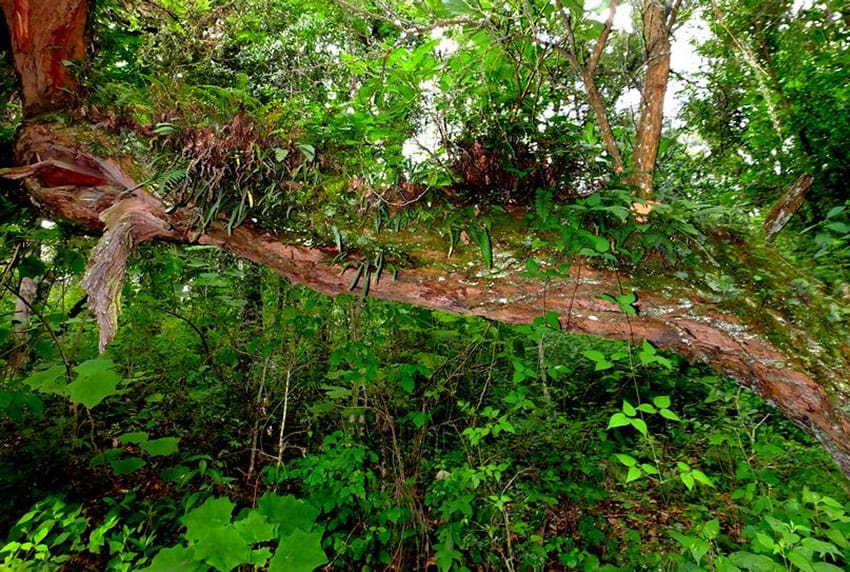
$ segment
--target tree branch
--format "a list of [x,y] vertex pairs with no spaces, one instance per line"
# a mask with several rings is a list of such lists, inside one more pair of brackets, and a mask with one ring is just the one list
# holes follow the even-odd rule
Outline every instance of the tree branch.
[[618,4],[618,0],[611,0],[609,8],[609,12],[603,29],[597,41],[586,67],[589,74],[593,75],[598,64],[607,41],[609,35],[612,28]]
[[[403,269],[393,281],[387,277],[371,284],[369,296],[432,309],[477,316],[509,323],[531,323],[545,311],[557,311],[562,327],[568,331],[630,342],[644,340],[696,362],[705,362],[760,395],[819,440],[845,472],[850,476],[850,414],[846,413],[850,397],[843,388],[850,386],[850,357],[796,342],[803,359],[788,354],[758,333],[767,323],[776,324],[776,331],[783,331],[782,318],[766,309],[753,309],[745,323],[726,313],[685,285],[678,289],[668,282],[661,291],[641,290],[638,315],[629,317],[617,306],[599,298],[602,294],[620,291],[621,283],[616,271],[593,269],[577,264],[563,278],[545,283],[523,276],[521,268],[502,276],[471,276],[466,268],[455,270],[442,266]],[[131,210],[140,216],[132,218],[134,243],[157,239],[212,245],[273,269],[292,281],[328,295],[347,294],[353,268],[340,272],[333,248],[318,248],[286,243],[272,233],[246,225],[229,230],[224,222],[213,222],[200,237],[191,223],[194,213],[185,207],[168,214],[156,197],[144,194],[130,198],[113,186],[43,188],[33,174],[26,182],[29,189],[37,193],[41,205],[55,214],[95,230],[103,229],[102,214],[117,201],[135,201]],[[40,137],[37,127],[27,123],[18,136],[45,160],[55,152],[49,140]],[[102,160],[79,148],[77,159],[97,166]]]

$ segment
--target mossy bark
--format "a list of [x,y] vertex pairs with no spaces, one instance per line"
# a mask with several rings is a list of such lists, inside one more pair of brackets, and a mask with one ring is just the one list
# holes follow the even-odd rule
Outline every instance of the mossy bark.
[[[478,316],[510,323],[530,323],[546,312],[557,312],[562,326],[567,331],[638,343],[644,340],[691,360],[706,363],[762,396],[819,440],[845,472],[850,476],[850,410],[848,406],[850,361],[846,353],[824,355],[823,349],[810,337],[798,338],[795,352],[765,336],[764,320],[772,320],[774,331],[793,320],[767,308],[754,307],[748,312],[735,312],[693,289],[675,287],[673,279],[656,288],[641,288],[633,317],[599,296],[631,290],[633,279],[616,270],[595,269],[580,263],[574,264],[566,276],[548,281],[527,277],[521,268],[474,275],[441,261],[417,254],[418,266],[401,269],[396,280],[386,274],[370,283],[369,296],[416,305],[425,308]],[[229,230],[224,222],[214,222],[202,230],[195,227],[196,216],[189,207],[168,211],[160,200],[142,189],[111,160],[97,157],[82,147],[73,149],[59,129],[31,124],[22,129],[18,143],[19,160],[31,153],[42,160],[36,165],[7,170],[3,174],[23,179],[34,200],[42,209],[95,231],[106,231],[91,258],[88,282],[97,286],[89,289],[92,307],[103,308],[101,345],[107,343],[114,330],[114,311],[118,308],[115,293],[131,245],[156,240],[212,245],[272,269],[293,281],[329,295],[347,294],[356,265],[346,270],[334,259],[338,253],[334,247],[310,247],[286,241],[283,237],[248,224]]]

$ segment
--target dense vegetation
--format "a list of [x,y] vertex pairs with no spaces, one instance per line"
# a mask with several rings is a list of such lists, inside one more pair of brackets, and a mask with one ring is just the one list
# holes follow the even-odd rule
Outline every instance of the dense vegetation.
[[[213,224],[253,225],[330,253],[352,292],[332,299],[291,283],[269,270],[204,245],[142,244],[132,258],[121,288],[121,327],[104,354],[81,281],[97,238],[22,205],[18,184],[6,183],[0,201],[0,349],[0,570],[20,570],[551,570],[841,570],[850,566],[850,487],[827,454],[794,424],[717,371],[663,352],[646,341],[631,344],[565,333],[557,316],[543,310],[532,325],[515,326],[373,299],[369,287],[422,264],[465,269],[471,279],[516,273],[549,284],[576,263],[616,270],[632,285],[698,296],[738,316],[763,309],[786,319],[759,332],[784,349],[813,343],[827,356],[848,352],[850,213],[846,191],[850,105],[850,9],[838,0],[803,4],[782,0],[667,3],[685,25],[703,20],[708,28],[696,44],[705,66],[688,74],[682,113],[666,124],[654,177],[652,213],[637,214],[630,160],[640,112],[616,101],[640,85],[645,51],[637,2],[630,32],[614,28],[591,78],[608,112],[613,148],[587,97],[587,68],[605,19],[576,1],[376,2],[353,0],[166,0],[137,3],[105,0],[94,3],[90,20],[92,56],[73,67],[80,86],[73,105],[38,119],[137,170],[130,174],[173,208],[193,208],[198,235]],[[807,200],[772,245],[765,242],[762,222],[782,190],[806,173],[814,180]],[[11,67],[3,75],[4,141],[11,144],[22,110]],[[641,288],[606,294],[625,315],[635,314]]]

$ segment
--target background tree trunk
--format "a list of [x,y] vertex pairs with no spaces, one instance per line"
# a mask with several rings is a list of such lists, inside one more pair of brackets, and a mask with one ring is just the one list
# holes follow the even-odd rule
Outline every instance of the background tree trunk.
[[637,188],[641,198],[651,199],[653,191],[653,178],[662,131],[663,109],[670,68],[670,50],[669,27],[664,17],[664,10],[658,0],[648,0],[645,4],[643,16],[647,59],[647,68],[641,103],[640,117],[632,157],[632,165],[633,171],[628,181]]
[[89,8],[88,0],[0,0],[10,33],[15,67],[19,80],[25,116],[30,116],[66,105],[69,99],[75,96],[77,84],[73,71],[65,62],[77,62],[85,56],[87,44],[85,35]]

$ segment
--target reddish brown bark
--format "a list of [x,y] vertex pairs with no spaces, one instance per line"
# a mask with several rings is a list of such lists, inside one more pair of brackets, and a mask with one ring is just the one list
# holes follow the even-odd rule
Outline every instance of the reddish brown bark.
[[29,116],[62,106],[73,96],[77,86],[73,73],[66,63],[82,60],[86,53],[86,27],[89,5],[87,0],[0,0],[10,33],[15,67],[20,83],[25,115]]
[[656,0],[650,0],[645,3],[643,18],[647,57],[647,68],[642,97],[640,115],[632,157],[632,165],[633,171],[629,178],[629,182],[638,189],[639,195],[645,199],[650,199],[653,191],[653,180],[662,131],[663,109],[670,68],[670,45],[668,24],[665,20],[662,5]]
[[[429,268],[403,269],[395,282],[387,277],[371,285],[370,296],[440,310],[479,316],[510,323],[530,323],[545,311],[558,311],[562,326],[569,331],[634,342],[644,340],[728,374],[782,410],[784,414],[814,435],[830,453],[846,474],[850,475],[850,418],[847,413],[850,359],[826,354],[810,343],[803,360],[787,354],[757,334],[757,329],[717,310],[713,304],[690,291],[640,292],[639,315],[628,318],[619,308],[599,298],[601,294],[619,292],[626,278],[614,272],[574,266],[569,278],[547,284],[517,275],[500,278],[471,278],[466,274]],[[56,172],[51,170],[50,188],[39,176],[39,168],[22,177],[35,202],[56,215],[93,229],[114,233],[122,258],[129,244],[155,239],[212,245],[273,269],[296,282],[331,296],[347,292],[352,270],[341,274],[339,265],[331,263],[337,251],[283,243],[274,234],[247,226],[239,227],[229,234],[223,224],[215,223],[200,234],[191,226],[192,212],[179,209],[169,215],[159,200],[140,189],[114,163],[51,141],[49,127],[26,126],[19,136],[18,157],[23,160],[37,156],[44,162],[62,161],[67,180],[56,180]],[[112,252],[105,237],[89,268],[97,279],[115,272],[113,265],[97,258]],[[85,174],[102,178],[106,184],[93,187],[76,186],[75,164]],[[115,285],[107,281],[97,295],[110,297]],[[753,322],[782,318],[754,314]],[[8,171],[20,178],[21,169]]]

